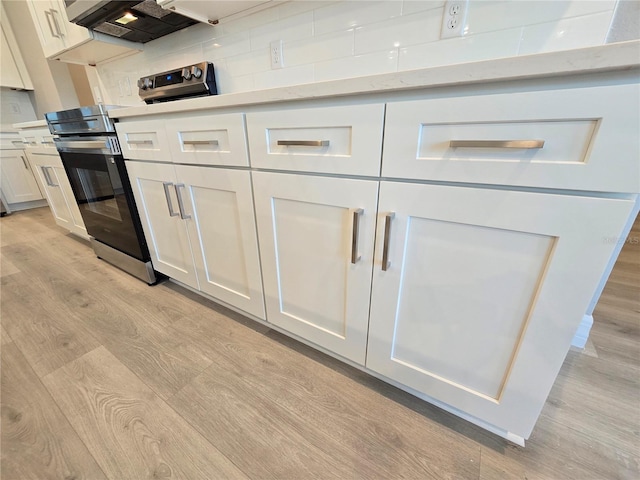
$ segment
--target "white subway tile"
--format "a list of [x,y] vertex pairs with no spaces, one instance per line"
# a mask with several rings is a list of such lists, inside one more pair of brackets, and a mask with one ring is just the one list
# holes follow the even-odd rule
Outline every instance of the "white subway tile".
[[333,32],[352,29],[359,26],[390,19],[391,18],[401,15],[402,1],[363,1],[345,0],[314,11],[314,29],[315,35],[321,35]]
[[438,8],[443,7],[445,2],[444,0],[404,0],[402,8],[402,15],[408,15],[419,12]]
[[269,24],[254,28],[250,32],[250,42],[252,50],[262,49],[269,46],[270,42],[275,40],[290,41],[313,37],[313,12],[306,12],[298,15],[288,17]]
[[216,68],[216,78],[218,93],[221,94],[234,93],[244,91],[250,91],[255,89],[255,87],[253,75],[240,75],[242,76],[232,75],[222,64],[220,69]]
[[522,27],[501,31],[455,38],[400,49],[398,71],[469,62],[513,56],[517,55],[519,42],[521,37]]
[[265,46],[264,48],[258,51],[253,51],[245,54],[229,57],[225,59],[227,69],[232,76],[241,76],[266,71],[271,69],[269,51],[268,46]]
[[313,65],[301,65],[303,66],[292,67],[268,71],[262,73],[254,74],[254,83],[255,89],[262,89],[271,88],[294,85],[313,82],[314,76],[314,69]]
[[[236,18],[231,20],[222,19],[218,28],[221,28],[225,35],[243,32],[248,32],[250,29],[271,23],[277,21],[279,18],[278,8],[268,8],[243,17]],[[211,0],[200,0],[203,1],[213,1]]]
[[249,32],[241,32],[228,35],[224,35],[202,44],[203,56],[208,60],[213,60],[249,52],[250,50]]
[[152,67],[152,73],[173,69],[204,61],[203,51],[201,43],[184,48],[167,52],[162,55],[148,59]]
[[613,12],[604,12],[596,14],[566,19],[560,21],[524,27],[519,53],[521,55],[552,51],[563,50],[604,44]]
[[615,0],[556,0],[552,1],[538,0],[504,1],[484,1],[470,0],[467,18],[467,30],[468,34],[480,33],[555,21],[566,18],[606,11],[612,11],[615,5]]
[[397,70],[398,56],[397,48],[390,51],[384,51],[332,60],[315,64],[315,81],[324,81],[393,72]]
[[342,0],[302,0],[304,1],[297,0],[292,1],[288,1],[277,7],[278,14],[280,19],[317,9],[325,7],[337,3]]
[[308,64],[353,55],[354,35],[354,31],[343,31],[321,36],[312,37],[311,39],[284,43],[282,52],[284,60],[285,67]]
[[355,54],[360,54],[402,47],[439,40],[443,8],[439,8],[376,23],[357,28],[355,32]]

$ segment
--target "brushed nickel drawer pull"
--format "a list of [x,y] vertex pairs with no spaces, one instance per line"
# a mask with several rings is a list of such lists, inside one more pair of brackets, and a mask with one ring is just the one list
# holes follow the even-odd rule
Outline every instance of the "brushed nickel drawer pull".
[[500,148],[523,149],[539,149],[543,148],[545,141],[543,140],[450,140],[450,148]]
[[329,146],[330,142],[329,140],[278,140],[277,143],[278,146],[305,146],[320,147]]
[[134,145],[143,144],[153,144],[153,141],[151,140],[135,140],[131,139],[126,141],[128,142],[126,143]]
[[186,186],[183,184],[176,184],[174,187],[176,192],[176,196],[178,201],[178,205],[181,219],[185,220],[191,218],[191,215],[186,215],[185,212],[183,200],[180,192],[180,188]]
[[28,170],[29,170],[29,168],[25,159],[24,156],[21,155],[20,157],[23,163],[25,169]]
[[361,257],[358,253],[359,226],[360,217],[364,210],[361,207],[356,209],[352,209],[352,231],[351,254],[351,263],[355,264],[359,261]]
[[53,167],[48,166],[44,168],[48,169],[47,170],[47,175],[50,181],[49,186],[55,187],[59,187],[60,185],[56,183],[54,183],[52,177],[51,172],[53,171]]
[[55,22],[55,19],[53,19],[53,15],[52,10],[45,10],[45,15],[52,37],[59,38],[60,38],[60,35],[55,33],[52,22]]
[[183,143],[185,145],[212,145],[216,146],[220,144],[218,140],[211,139],[213,140],[184,140]]
[[385,215],[384,239],[383,242],[382,267],[382,271],[387,271],[390,266],[389,255],[390,234],[391,228],[391,220],[395,217],[395,212],[390,212]]
[[173,211],[173,207],[172,202],[170,196],[169,187],[173,185],[173,183],[171,182],[163,182],[163,186],[166,199],[170,217],[173,217],[179,215],[178,212]]
[[48,186],[52,187],[56,186],[52,181],[50,176],[47,170],[47,168],[49,168],[50,167],[42,166],[40,167],[43,173],[44,178],[47,185]]

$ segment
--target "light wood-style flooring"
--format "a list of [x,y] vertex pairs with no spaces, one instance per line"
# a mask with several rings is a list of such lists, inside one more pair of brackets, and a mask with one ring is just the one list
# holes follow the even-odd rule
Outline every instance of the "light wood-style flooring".
[[31,479],[133,479],[180,478],[189,480],[233,478],[266,479],[640,479],[640,225],[637,221],[597,307],[590,343],[584,352],[570,351],[526,449],[517,447],[418,399],[168,282],[152,288],[96,258],[88,244],[57,228],[47,208],[15,213],[0,220],[1,294],[1,479],[6,480]]

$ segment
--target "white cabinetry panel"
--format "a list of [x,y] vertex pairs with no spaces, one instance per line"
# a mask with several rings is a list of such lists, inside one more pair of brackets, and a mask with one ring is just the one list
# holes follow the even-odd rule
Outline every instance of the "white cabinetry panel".
[[247,114],[247,124],[251,162],[252,167],[310,172],[378,176],[380,171],[380,158],[384,112],[384,104],[371,104],[328,107],[313,107],[293,109],[280,109],[273,111],[251,112]]
[[132,160],[150,160],[160,162],[171,162],[171,157],[168,139],[164,120],[141,120],[126,122],[121,122],[116,124],[116,130],[123,157]]
[[[636,83],[608,86],[440,98],[409,101],[391,102],[387,105],[382,175],[386,177],[568,189],[610,192],[640,192],[640,144],[629,141],[627,132],[640,130],[637,110],[628,106],[640,103],[640,89]],[[514,145],[499,147],[486,142],[501,141],[531,141],[545,141],[541,148],[525,148]],[[463,146],[452,146],[450,142],[468,142]]]
[[[561,365],[572,338],[615,246],[603,241],[603,236],[617,236],[633,208],[633,201],[470,188],[381,182],[377,242],[374,269],[367,367],[435,399],[524,438],[528,437]],[[383,234],[388,212],[394,212],[387,242]],[[389,265],[385,272],[380,267],[386,248]]]
[[[256,212],[263,270],[268,321],[363,365],[365,357],[372,256],[378,183],[371,181],[253,172]],[[358,236],[353,243],[354,230]]]
[[37,184],[23,150],[2,150],[0,153],[0,162],[1,184],[2,191],[6,199],[9,204],[27,202],[36,200],[40,200],[44,198]]

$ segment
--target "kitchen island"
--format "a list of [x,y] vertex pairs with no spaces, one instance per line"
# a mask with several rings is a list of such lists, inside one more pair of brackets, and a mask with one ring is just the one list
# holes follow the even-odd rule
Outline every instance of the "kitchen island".
[[155,268],[185,286],[362,369],[520,445],[529,436],[579,326],[590,314],[636,214],[640,189],[638,56],[640,41],[605,46],[313,84],[111,110],[123,152]]

